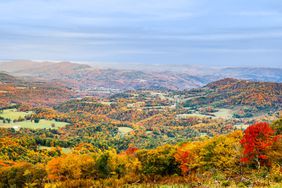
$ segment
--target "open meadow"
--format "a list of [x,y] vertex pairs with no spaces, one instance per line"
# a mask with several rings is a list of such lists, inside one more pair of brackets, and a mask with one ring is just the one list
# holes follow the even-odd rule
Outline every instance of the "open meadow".
[[58,129],[62,127],[64,127],[69,123],[61,122],[53,120],[39,119],[38,123],[33,120],[26,120],[14,122],[12,121],[17,120],[20,118],[26,118],[24,117],[30,115],[34,112],[31,111],[27,112],[21,112],[16,110],[18,109],[5,109],[7,110],[3,110],[0,114],[0,118],[1,117],[5,119],[9,119],[11,120],[10,122],[2,120],[0,120],[0,127],[7,128],[13,128],[16,130],[20,128],[37,129]]

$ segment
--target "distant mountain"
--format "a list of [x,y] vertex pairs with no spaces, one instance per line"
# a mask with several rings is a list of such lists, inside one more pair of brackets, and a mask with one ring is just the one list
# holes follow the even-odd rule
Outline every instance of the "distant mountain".
[[282,82],[282,68],[256,68],[242,67],[239,67],[235,68],[227,68],[221,69],[219,73],[218,74],[219,77],[230,77],[240,79],[257,81],[272,82]]
[[9,75],[10,74],[4,72],[0,72],[0,83],[2,84],[7,83],[5,84],[10,83],[14,83],[18,81],[20,81],[14,77],[15,76]]
[[93,94],[99,92],[108,92],[135,89],[158,89],[181,90],[201,87],[210,82],[229,77],[257,81],[263,81],[282,82],[282,69],[268,68],[212,68],[210,69],[197,66],[193,67],[189,66],[181,68],[182,66],[178,65],[170,71],[161,68],[148,71],[135,69],[131,70],[125,66],[119,69],[103,68],[96,68],[89,65],[66,62],[46,62],[24,61],[14,61],[10,62],[2,62],[0,65],[0,70],[9,72],[14,75],[34,77],[49,81],[63,81],[67,86],[85,93],[88,94]]
[[23,75],[34,76],[46,77],[51,76],[60,77],[60,75],[70,74],[74,73],[79,70],[85,70],[91,68],[91,66],[82,64],[78,64],[69,62],[60,62],[56,63],[50,62],[45,62],[25,61],[13,61],[9,62],[3,62],[0,64],[1,66],[0,70],[23,76]]
[[16,61],[3,63],[2,62],[0,70],[6,71],[16,75],[38,77],[47,80],[58,80],[66,82],[70,87],[82,90],[91,90],[99,88],[104,88],[124,90],[133,89],[169,89],[176,90],[186,88],[193,88],[202,86],[203,82],[201,78],[184,73],[168,72],[170,71],[160,72],[154,72],[153,70],[149,72],[134,70],[108,69],[98,69],[87,65],[65,62],[56,63],[24,61]]

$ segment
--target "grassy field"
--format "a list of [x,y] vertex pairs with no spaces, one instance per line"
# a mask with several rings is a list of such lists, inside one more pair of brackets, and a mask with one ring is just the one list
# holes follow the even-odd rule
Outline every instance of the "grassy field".
[[15,120],[16,120],[21,117],[23,118],[27,115],[29,115],[33,113],[34,112],[20,112],[15,109],[10,109],[6,110],[2,110],[4,111],[0,113],[0,117],[7,118],[11,119],[12,120],[11,123],[2,123],[4,122],[0,120],[0,127],[7,128],[14,128],[16,129],[21,128],[38,129],[42,129],[46,128],[46,129],[50,128],[53,129],[57,129],[65,126],[69,123],[61,122],[57,122],[54,120],[48,120],[42,119],[38,122],[40,123],[34,123],[34,121],[29,121],[29,120],[18,122],[13,123],[12,121]]
[[210,113],[216,116],[215,117],[213,116],[201,114],[198,112],[193,113],[189,114],[178,114],[177,117],[178,118],[182,119],[183,118],[195,117],[204,118],[209,118],[207,117],[214,118],[221,118],[228,119],[232,118],[233,112],[231,109],[220,108],[219,110],[218,108],[218,112]]
[[179,114],[178,113],[177,118],[182,119],[193,117],[197,117],[202,118],[213,117],[211,116],[205,115],[197,113],[194,113],[190,114]]
[[133,129],[129,127],[118,127],[119,132],[122,134],[126,134],[132,131],[133,131]]
[[18,109],[6,109],[8,110],[3,110],[3,112],[0,112],[0,117],[7,118],[13,120],[17,119],[21,117],[23,118],[27,115],[29,115],[33,113],[31,112],[20,112],[16,110]]
[[227,119],[232,118],[233,112],[231,109],[220,108],[218,112],[212,113],[218,118],[223,118]]
[[[67,154],[72,152],[72,149],[70,148],[63,148],[61,147],[63,153]],[[50,150],[53,148],[51,147],[43,146],[39,146],[39,150]]]
[[[69,123],[61,122],[57,122],[53,120],[48,120],[42,119],[38,122],[40,123],[36,123],[29,121],[25,121],[13,123],[2,123],[0,120],[0,127],[9,128],[14,128],[16,129],[21,128],[38,129],[45,129],[43,128],[50,129],[57,129],[65,126]],[[51,125],[54,124],[54,127]]]

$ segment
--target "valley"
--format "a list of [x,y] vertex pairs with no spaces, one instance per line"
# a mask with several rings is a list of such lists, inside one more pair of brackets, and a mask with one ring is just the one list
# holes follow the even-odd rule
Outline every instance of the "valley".
[[[115,89],[115,84],[105,85],[104,78],[99,81],[101,85],[91,88],[86,83],[90,80],[82,75],[78,83],[77,77],[66,79],[67,74],[58,75],[48,79],[52,75],[44,76],[37,75],[29,78],[25,76],[6,72],[0,74],[0,99],[1,103],[0,118],[0,170],[2,167],[2,178],[18,165],[28,165],[20,168],[27,169],[35,173],[39,170],[43,171],[42,177],[31,180],[37,185],[46,184],[42,178],[47,178],[52,181],[51,185],[64,186],[71,181],[75,184],[98,186],[110,180],[110,185],[118,187],[126,183],[130,183],[132,178],[126,179],[127,175],[132,175],[134,180],[144,183],[151,183],[156,181],[162,185],[165,177],[174,182],[194,184],[194,180],[188,180],[187,172],[192,173],[196,176],[199,171],[210,172],[214,170],[232,178],[228,182],[234,184],[243,183],[235,179],[240,176],[230,172],[232,168],[240,163],[240,140],[244,132],[255,126],[257,122],[263,122],[279,131],[282,106],[282,84],[278,82],[266,82],[226,78],[211,82],[205,85],[188,87],[184,89],[146,86],[142,88],[128,86]],[[72,175],[74,169],[64,170],[63,164],[68,165],[69,161],[73,162],[81,175],[76,176]],[[196,156],[201,157],[198,162],[204,166],[193,167],[193,162],[189,163],[190,157]],[[245,177],[251,178],[249,174],[256,171],[245,164]],[[222,170],[218,163],[226,158],[233,162],[224,164],[227,168]],[[206,185],[210,185],[207,181],[214,179],[209,175],[199,181]],[[93,173],[94,180],[84,177],[83,173]],[[109,170],[104,172],[100,164],[109,165]],[[94,171],[84,169],[82,160]],[[134,172],[130,171],[126,165],[134,166]],[[206,159],[205,152],[214,152]],[[87,180],[84,184],[77,179],[81,178]],[[235,154],[236,158],[232,158],[228,151]],[[110,157],[104,162],[100,161],[106,156]],[[38,169],[33,168],[37,165],[44,165]],[[225,151],[220,144],[230,149]],[[114,166],[113,161],[122,166]],[[221,157],[220,161],[212,157]],[[91,89],[83,89],[81,85]],[[222,150],[223,153],[214,154]],[[118,171],[119,167],[125,171]],[[190,159],[196,162],[197,158]],[[215,161],[210,163],[211,159]]]
[[282,0],[218,0],[214,1],[202,0],[52,0],[1,0],[0,8],[0,188],[282,188],[282,6]]

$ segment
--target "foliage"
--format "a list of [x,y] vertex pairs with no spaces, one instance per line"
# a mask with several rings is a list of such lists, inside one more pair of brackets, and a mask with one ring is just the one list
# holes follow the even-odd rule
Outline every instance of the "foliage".
[[[282,181],[281,166],[282,158],[281,154],[282,148],[281,135],[273,136],[275,131],[270,128],[268,124],[262,123],[258,123],[253,125],[243,133],[239,130],[225,135],[221,135],[210,138],[199,138],[198,140],[185,142],[177,145],[165,145],[152,149],[138,149],[132,145],[126,150],[119,153],[114,149],[100,149],[89,143],[80,143],[68,154],[63,154],[59,148],[55,148],[49,151],[37,149],[35,140],[25,137],[16,138],[18,133],[14,133],[15,138],[9,138],[5,136],[9,133],[7,130],[2,132],[4,136],[1,140],[0,157],[1,155],[0,168],[0,187],[8,187],[14,186],[21,187],[25,186],[34,187],[53,186],[51,185],[72,187],[73,186],[92,186],[99,187],[106,186],[110,187],[115,186],[121,187],[122,185],[136,183],[134,182],[144,183],[149,182],[189,184],[192,186],[199,185],[214,186],[213,181],[220,182],[219,185],[225,186],[234,185],[259,185],[263,186],[268,185],[265,178],[278,183]],[[266,155],[268,163],[260,161],[261,164],[268,164],[268,166],[259,169],[255,169],[247,165],[241,165],[240,157],[257,157],[262,154]],[[249,158],[249,164],[256,164],[255,158]],[[251,146],[246,145],[246,141],[255,142]],[[250,153],[245,153],[247,148]]]
[[275,140],[273,136],[274,136],[274,132],[272,128],[270,127],[268,123],[257,123],[248,127],[245,131],[244,137],[242,138],[241,143],[244,149],[244,153],[243,151],[244,157],[242,158],[242,162],[251,163],[249,164],[256,163],[257,167],[260,168],[261,164],[266,165],[267,165],[268,161],[268,157],[266,154],[266,152],[272,145]]
[[46,170],[48,174],[49,179],[54,181],[58,180],[77,179],[85,178],[93,176],[95,173],[90,170],[90,169],[94,164],[94,160],[93,158],[89,156],[83,155],[69,154],[71,155],[67,155],[60,157],[54,158],[50,161],[48,163],[46,167]]
[[176,148],[173,146],[168,145],[164,145],[153,150],[140,150],[136,152],[137,157],[141,163],[142,165],[142,170],[141,170],[144,174],[151,175],[156,175],[165,176],[170,175],[179,174],[179,170],[177,161],[175,160],[174,155]]
[[191,172],[196,171],[205,171],[210,169],[215,170],[226,171],[226,173],[231,172],[237,169],[237,168],[240,163],[240,146],[239,142],[242,137],[242,131],[237,131],[230,134],[216,137],[206,140],[194,142],[190,142],[183,144],[179,146],[175,155],[176,160],[180,163],[180,167],[184,175]]
[[44,183],[44,179],[46,176],[46,172],[44,167],[45,166],[41,164],[33,165],[29,163],[23,162],[18,162],[10,166],[0,168],[0,187],[22,187],[27,186],[38,187],[42,187]]
[[[121,187],[127,184],[151,183],[188,185],[192,187],[249,186],[267,186],[271,182],[282,182],[281,168],[282,162],[281,119],[276,121],[270,126],[266,123],[256,123],[245,130],[237,130],[237,125],[248,125],[260,119],[265,119],[269,122],[279,116],[274,111],[280,108],[281,85],[271,83],[262,83],[259,89],[255,87],[259,83],[225,79],[202,88],[189,91],[130,91],[104,98],[92,97],[69,100],[71,93],[67,88],[40,84],[19,89],[13,84],[0,84],[0,106],[0,126],[6,128],[0,128],[0,187],[92,187]],[[228,111],[228,115],[217,116],[223,112],[218,107]],[[33,126],[19,126],[28,123]],[[129,131],[121,131],[125,126]],[[21,128],[14,128],[16,124]],[[257,115],[263,116],[258,119]]]

